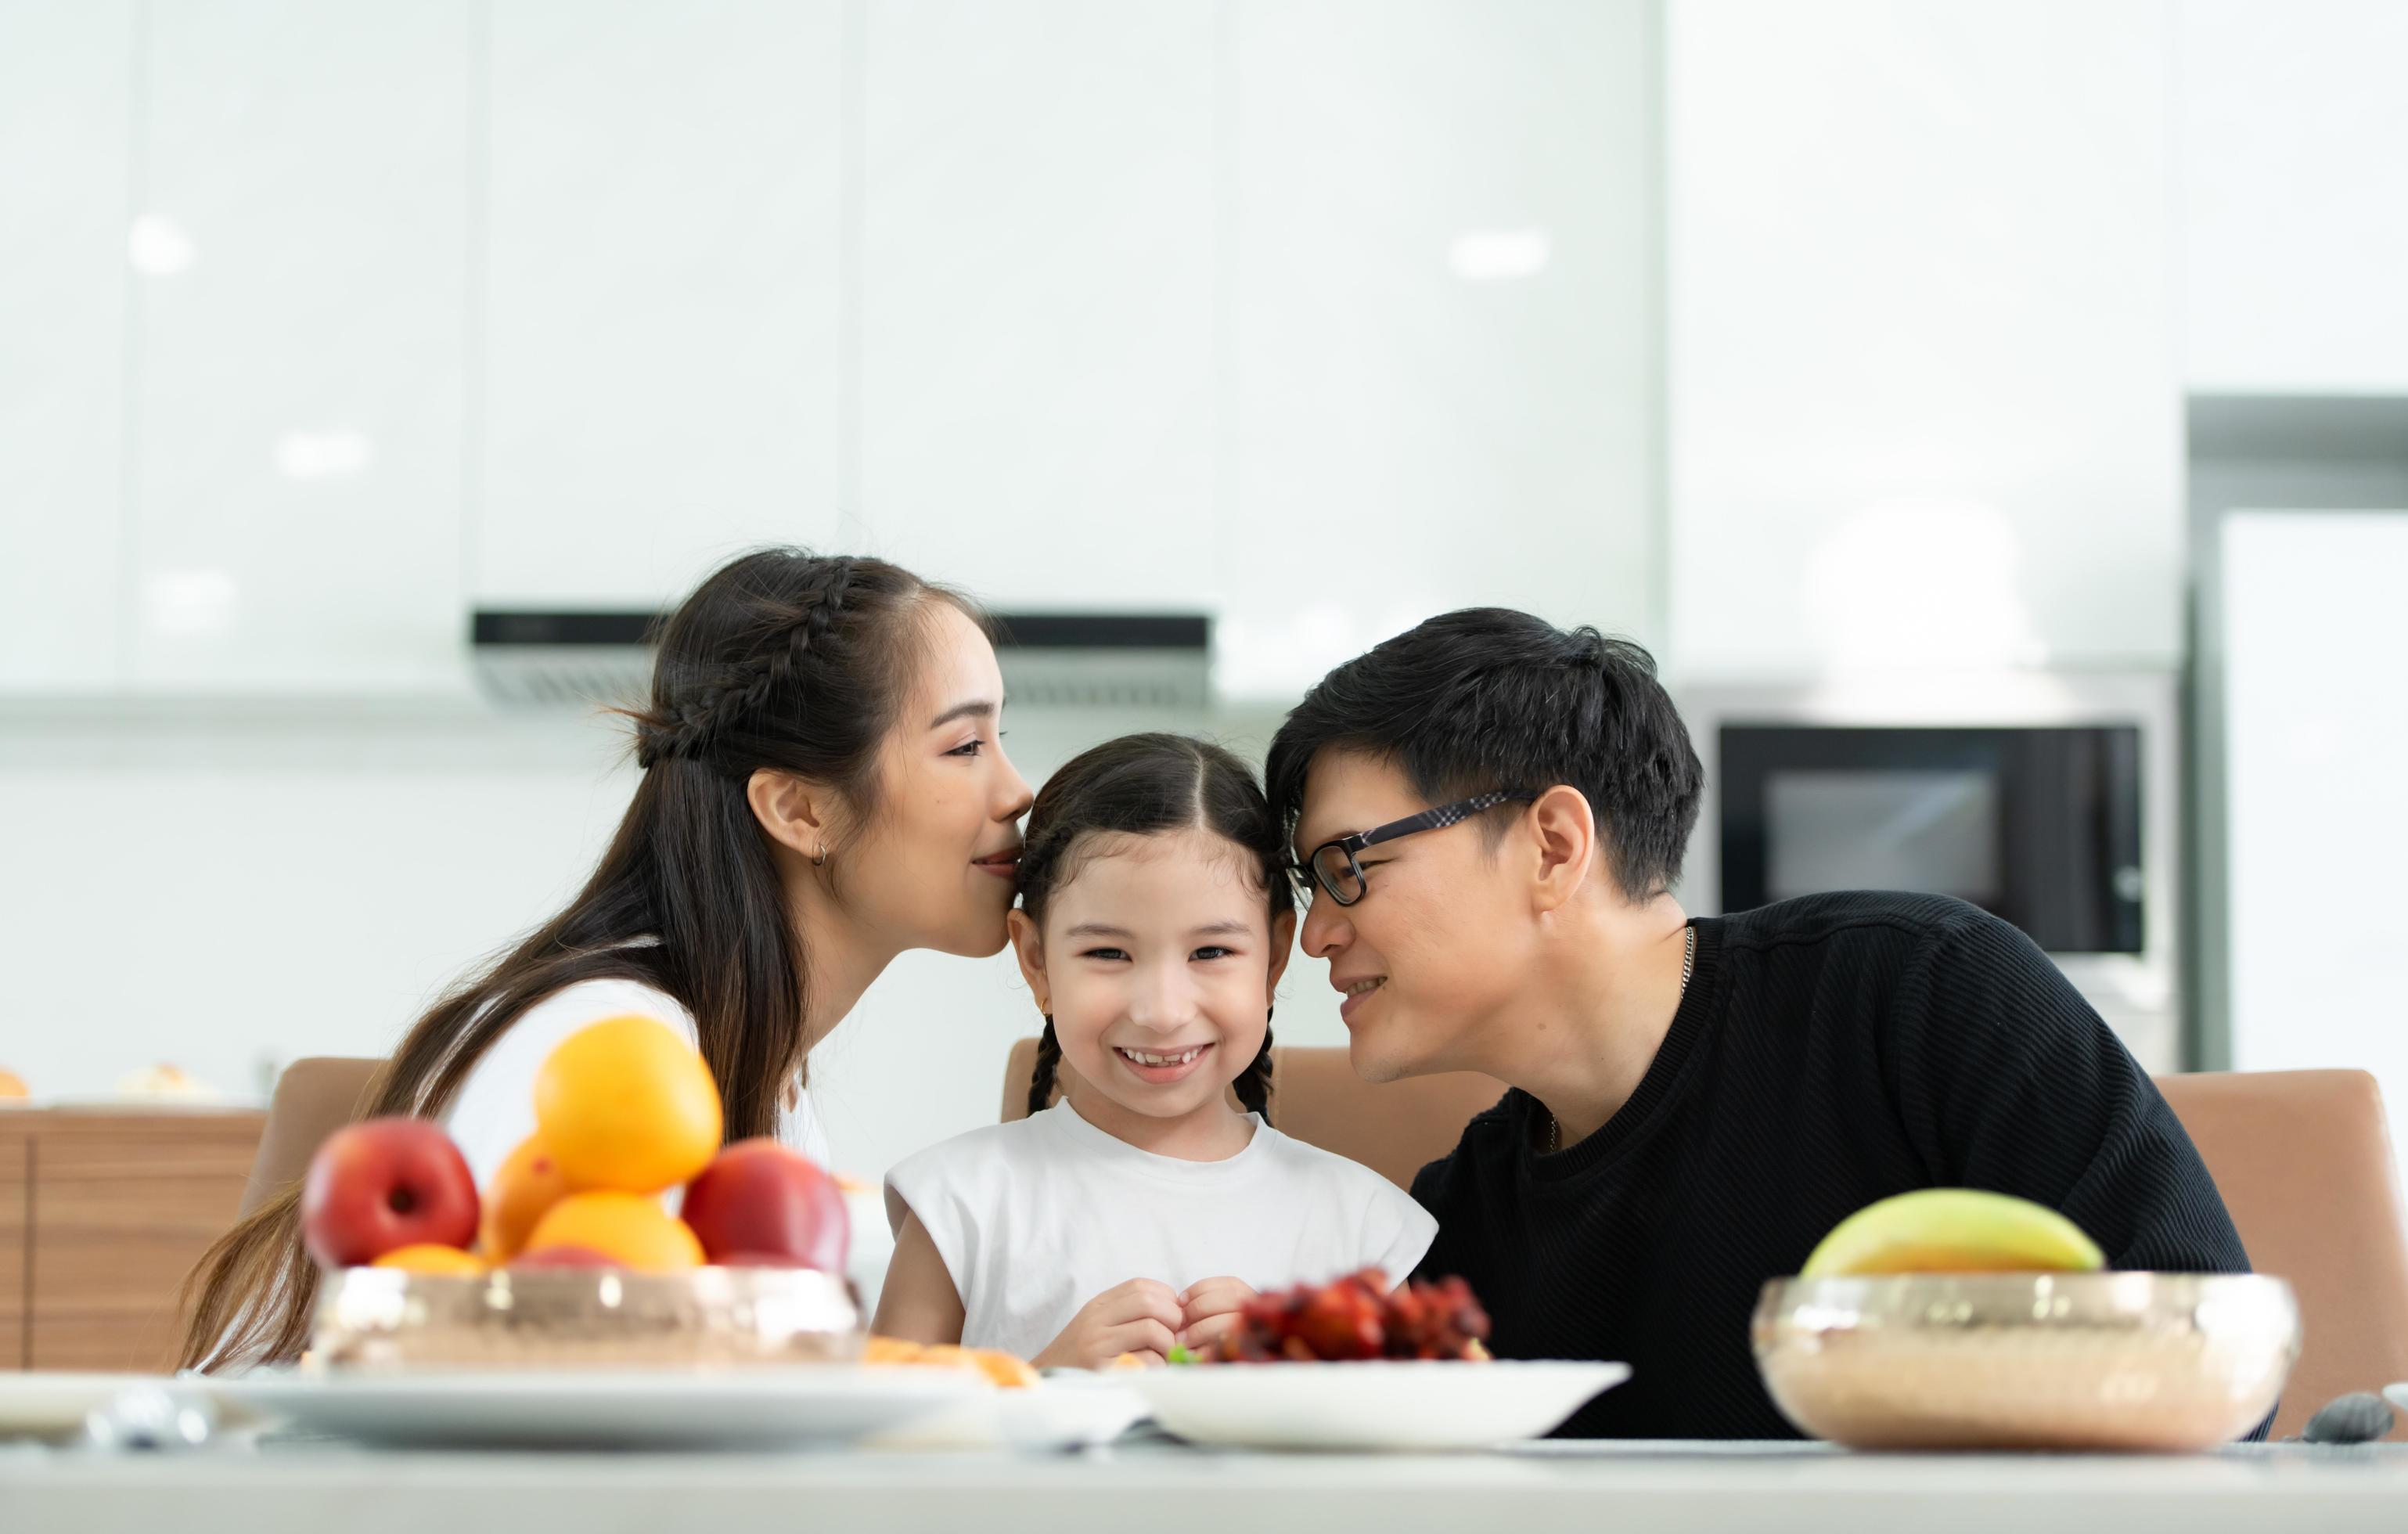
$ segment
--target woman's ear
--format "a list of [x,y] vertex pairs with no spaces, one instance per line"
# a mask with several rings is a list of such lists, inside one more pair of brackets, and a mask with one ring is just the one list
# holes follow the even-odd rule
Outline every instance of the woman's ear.
[[766,767],[754,769],[747,783],[747,802],[756,821],[773,840],[816,865],[825,863],[833,828],[829,824],[830,795],[792,774]]
[[1294,936],[1297,919],[1293,911],[1280,913],[1271,923],[1269,937],[1270,948],[1267,974],[1267,1005],[1276,1004],[1276,988],[1294,951]]
[[1525,817],[1536,851],[1532,893],[1535,909],[1542,914],[1556,910],[1570,902],[1587,882],[1598,850],[1598,832],[1593,810],[1584,796],[1570,785],[1559,784],[1548,789],[1531,805]]
[[1036,1000],[1039,1014],[1050,1014],[1052,1011],[1050,986],[1046,975],[1041,939],[1036,925],[1024,910],[1014,909],[1007,912],[1008,930],[1023,977]]

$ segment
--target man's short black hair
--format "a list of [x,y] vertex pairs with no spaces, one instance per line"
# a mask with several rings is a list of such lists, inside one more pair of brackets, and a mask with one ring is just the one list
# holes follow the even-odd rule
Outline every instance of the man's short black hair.
[[1307,694],[1276,733],[1267,759],[1267,789],[1274,814],[1293,836],[1312,760],[1324,750],[1355,751],[1394,765],[1432,806],[1497,789],[1536,792],[1565,783],[1584,795],[1598,817],[1613,877],[1628,899],[1644,901],[1675,883],[1698,811],[1704,769],[1647,650],[1584,625],[1567,632],[1521,610],[1490,608],[1464,609],[1435,617],[1333,670]]

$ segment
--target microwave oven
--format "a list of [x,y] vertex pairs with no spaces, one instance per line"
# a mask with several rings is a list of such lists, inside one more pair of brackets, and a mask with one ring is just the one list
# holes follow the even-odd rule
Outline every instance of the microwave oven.
[[2138,954],[2144,948],[2147,882],[2143,872],[2143,775],[2138,724],[1872,727],[1736,721],[1718,727],[1720,882],[1724,909],[1742,910],[1799,896],[1842,889],[1906,890],[1956,896],[2007,920],[2052,953]]

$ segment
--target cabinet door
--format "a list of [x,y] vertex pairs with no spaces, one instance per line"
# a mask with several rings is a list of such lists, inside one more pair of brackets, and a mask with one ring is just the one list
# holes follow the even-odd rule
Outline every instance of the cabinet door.
[[1897,0],[1674,0],[1668,9],[1669,426],[1674,652],[1684,673],[1784,674],[1842,667],[2171,662],[2181,652],[2180,402],[2171,289],[2170,12],[2153,0],[2041,0],[2014,6],[1933,5]]
[[28,1250],[31,1187],[31,1134],[22,1125],[0,1118],[0,1369],[15,1370],[27,1368],[25,1319],[28,1306],[26,1254]]
[[128,223],[126,187],[132,0],[0,0],[0,691],[100,693],[122,677],[124,334]]
[[42,1116],[33,1165],[30,1368],[38,1370],[122,1370],[159,1372],[172,1369],[180,1339],[178,1296],[182,1281],[212,1242],[231,1226],[265,1122],[256,1112]]
[[1197,606],[1209,593],[1214,488],[1214,5],[1209,0],[1040,0],[1000,7],[982,0],[872,0],[865,51],[862,496],[872,535],[887,555],[1003,605],[1119,609]]
[[2408,393],[2408,206],[2399,194],[2400,167],[2408,162],[2408,96],[2400,86],[2401,61],[2408,56],[2408,8],[2391,0],[2298,0],[2273,7],[2249,0],[2183,0],[2179,7],[2181,208],[2185,381],[2199,392],[2334,394]]
[[667,603],[725,554],[752,542],[824,542],[837,526],[841,14],[838,0],[493,0],[482,183],[484,383],[473,589],[488,606]]
[[135,397],[132,416],[136,683],[156,689],[420,691],[460,678],[462,445],[465,434],[470,9],[466,0],[185,0],[144,9],[135,154]]
[[1658,559],[1651,508],[1655,424],[1651,209],[1655,172],[1653,7],[1635,0],[1498,0],[1471,7],[1440,0],[1269,0],[1236,6],[1231,88],[1234,411],[1231,513],[1214,544],[1221,586],[1234,594],[1222,638],[1221,679],[1235,694],[1286,695],[1371,642],[1444,609],[1496,602],[1653,638]]

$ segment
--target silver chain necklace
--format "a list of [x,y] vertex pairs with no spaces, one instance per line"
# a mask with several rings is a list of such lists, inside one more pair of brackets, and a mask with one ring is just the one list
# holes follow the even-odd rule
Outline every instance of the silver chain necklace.
[[[1684,928],[1684,951],[1680,987],[1680,996],[1684,1000],[1686,988],[1694,971],[1696,927],[1690,926]],[[1545,1153],[1552,1155],[1560,1150],[1560,1123],[1550,1111],[1548,1119]]]

